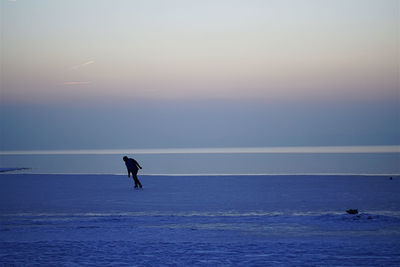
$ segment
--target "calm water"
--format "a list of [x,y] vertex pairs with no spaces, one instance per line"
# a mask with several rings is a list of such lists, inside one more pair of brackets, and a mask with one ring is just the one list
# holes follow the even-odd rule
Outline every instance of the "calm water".
[[126,173],[122,156],[127,155],[138,160],[143,167],[141,174],[304,174],[343,174],[400,174],[400,146],[370,146],[368,147],[297,147],[291,148],[287,147],[273,148],[223,148],[217,149],[213,148],[191,149],[153,149],[131,150],[89,150],[35,151],[0,151],[0,168],[23,167],[32,168],[26,172],[35,173]]

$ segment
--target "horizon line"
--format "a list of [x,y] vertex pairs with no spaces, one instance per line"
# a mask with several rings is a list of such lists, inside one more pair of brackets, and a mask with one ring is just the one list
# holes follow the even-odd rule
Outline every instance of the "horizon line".
[[[382,177],[389,176],[396,177],[400,176],[400,173],[368,173],[362,172],[358,173],[352,172],[337,172],[339,173],[333,172],[332,173],[326,172],[305,172],[293,173],[284,172],[280,173],[144,173],[138,174],[138,176],[169,177],[173,176],[180,177],[194,177],[207,176],[205,177],[214,176],[254,176],[369,176],[377,176]],[[23,174],[32,175],[57,175],[80,176],[107,176],[111,175],[116,176],[126,176],[126,173],[120,172],[111,173],[103,172],[105,173],[73,172],[70,173],[66,172],[29,172]],[[21,174],[21,172],[6,172],[0,173],[0,175],[6,174],[10,174],[15,175]],[[24,168],[27,169],[33,169],[31,168]]]
[[352,153],[400,153],[400,145],[382,145],[378,146],[295,146],[265,147],[234,147],[214,148],[210,147],[206,148],[159,148],[137,149],[85,149],[63,150],[1,150],[0,155],[99,155],[140,154],[311,154],[309,153],[318,154],[334,154],[341,153],[345,154]]

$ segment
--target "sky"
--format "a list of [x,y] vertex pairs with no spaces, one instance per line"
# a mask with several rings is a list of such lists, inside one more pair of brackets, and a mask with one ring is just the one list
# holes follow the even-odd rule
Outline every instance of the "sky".
[[400,71],[399,64],[400,9],[398,0],[266,1],[257,0],[241,1],[158,1],[154,0],[132,1],[70,0],[66,1],[42,0],[1,0],[1,150],[53,149],[99,149],[144,148],[297,146],[374,145],[400,145]]

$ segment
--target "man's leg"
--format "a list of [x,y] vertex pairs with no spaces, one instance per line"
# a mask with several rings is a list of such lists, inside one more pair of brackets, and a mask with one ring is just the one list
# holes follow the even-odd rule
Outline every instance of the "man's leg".
[[137,169],[133,174],[133,177],[135,181],[135,187],[136,189],[139,185],[140,188],[142,188],[142,185],[139,180],[137,176],[137,171],[138,173]]
[[135,184],[135,186],[133,187],[137,188],[138,187],[137,182],[135,178],[135,176],[136,175],[132,174],[132,178]]
[[132,175],[133,180],[134,178],[135,184],[135,189],[136,187],[137,189],[139,184],[140,188],[142,187],[137,177],[137,170],[133,172]]
[[139,185],[140,188],[142,188],[142,185],[138,179],[136,174],[132,177],[134,177],[135,183],[135,187],[136,189]]
[[142,188],[142,185],[137,176],[138,175],[135,175],[136,181],[136,183],[140,186],[138,187]]

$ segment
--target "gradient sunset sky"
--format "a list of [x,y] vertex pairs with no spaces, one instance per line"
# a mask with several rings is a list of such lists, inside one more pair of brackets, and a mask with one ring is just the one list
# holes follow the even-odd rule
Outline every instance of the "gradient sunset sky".
[[1,0],[1,148],[6,150],[21,149],[80,149],[113,148],[205,147],[284,146],[347,145],[400,145],[400,135],[399,0],[273,1],[164,1],[160,0],[126,1],[75,0],[61,1]]

